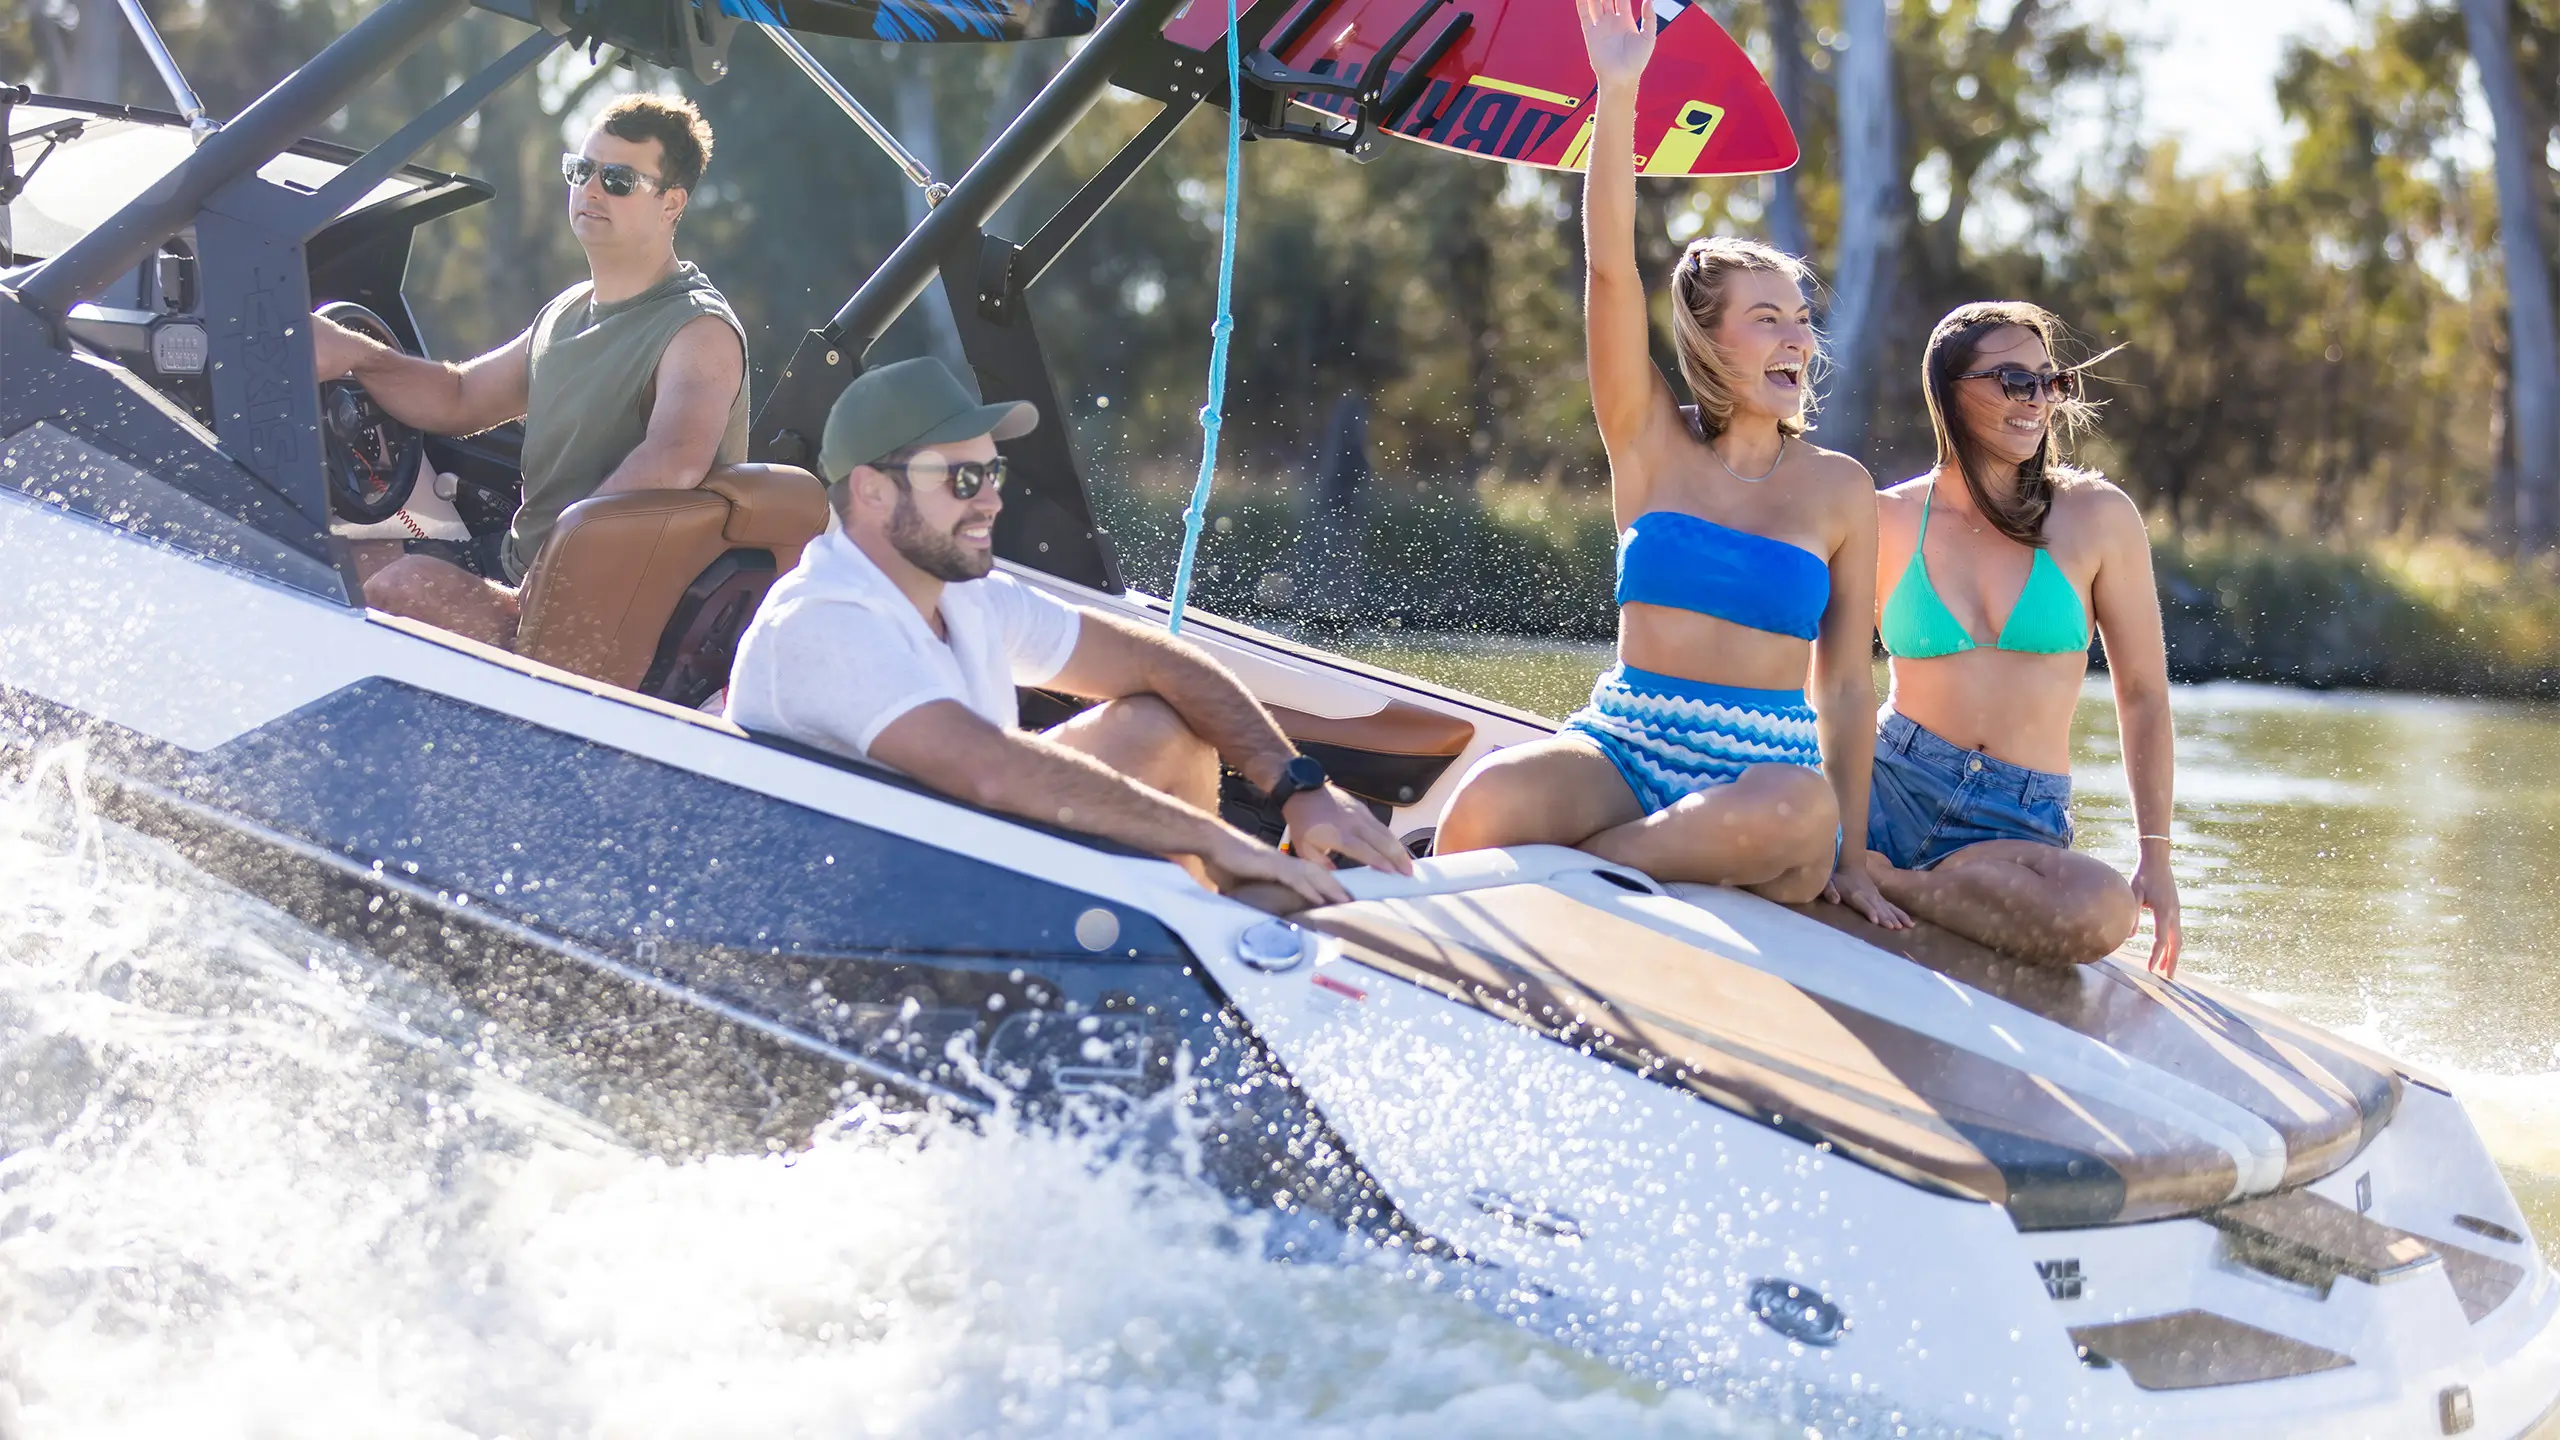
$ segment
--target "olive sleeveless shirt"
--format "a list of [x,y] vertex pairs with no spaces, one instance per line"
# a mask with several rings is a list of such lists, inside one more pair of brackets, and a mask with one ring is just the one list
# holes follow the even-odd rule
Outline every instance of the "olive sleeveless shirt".
[[[502,557],[510,583],[519,583],[566,508],[592,495],[646,436],[656,371],[667,346],[683,327],[702,315],[717,315],[737,333],[743,361],[747,342],[742,326],[721,294],[693,263],[683,261],[674,275],[627,300],[601,305],[590,303],[591,281],[573,286],[545,306],[530,327],[528,405],[522,450],[523,498],[506,538]],[[746,456],[749,412],[743,375],[714,464],[735,464]]]

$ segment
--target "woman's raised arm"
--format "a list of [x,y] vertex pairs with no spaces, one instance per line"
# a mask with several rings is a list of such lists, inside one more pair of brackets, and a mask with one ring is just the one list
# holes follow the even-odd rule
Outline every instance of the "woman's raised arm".
[[[1656,43],[1647,0],[1576,0],[1597,85],[1593,136],[1586,153],[1585,221],[1587,359],[1596,417],[1615,481],[1622,485],[1641,476],[1641,458],[1650,428],[1665,423],[1673,414],[1672,396],[1651,357],[1648,312],[1635,246],[1634,110],[1639,82]],[[1621,512],[1641,511],[1641,497],[1621,493],[1617,498]]]

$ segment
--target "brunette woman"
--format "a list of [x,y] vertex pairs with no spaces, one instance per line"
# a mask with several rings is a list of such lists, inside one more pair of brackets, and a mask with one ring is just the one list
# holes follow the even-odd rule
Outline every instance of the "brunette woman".
[[[1876,886],[1913,915],[2019,958],[2065,965],[2101,959],[2132,935],[2140,909],[2153,914],[2152,969],[2172,975],[2180,947],[2179,903],[2170,863],[2173,737],[2161,624],[2147,531],[2135,503],[2106,479],[2061,464],[2061,444],[2090,417],[2078,370],[2056,364],[2057,319],[2034,304],[1996,302],[1963,306],[1938,323],[1924,356],[1925,393],[1938,444],[1936,468],[1879,496],[1881,539],[1877,585],[1880,629],[1891,659],[1891,688],[1877,741],[1868,841]],[[2088,666],[2093,624],[2107,656],[2141,850],[2131,881],[2070,846],[2070,728]]]

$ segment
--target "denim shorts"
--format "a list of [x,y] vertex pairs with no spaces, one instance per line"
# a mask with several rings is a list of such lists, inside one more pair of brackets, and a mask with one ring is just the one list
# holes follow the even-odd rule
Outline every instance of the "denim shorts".
[[2074,840],[2069,814],[2070,776],[2030,769],[1961,748],[1899,714],[1888,714],[1878,733],[1871,791],[1868,847],[1899,869],[1927,869],[1961,848],[1984,841],[2013,838],[2068,849]]

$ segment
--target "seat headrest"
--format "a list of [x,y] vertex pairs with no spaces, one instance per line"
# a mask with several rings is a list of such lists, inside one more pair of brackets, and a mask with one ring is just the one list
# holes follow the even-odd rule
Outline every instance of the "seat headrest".
[[824,487],[811,472],[787,465],[741,463],[713,468],[700,487],[719,494],[730,503],[730,515],[723,529],[724,538],[734,545],[759,547],[802,547],[825,529],[828,504]]

